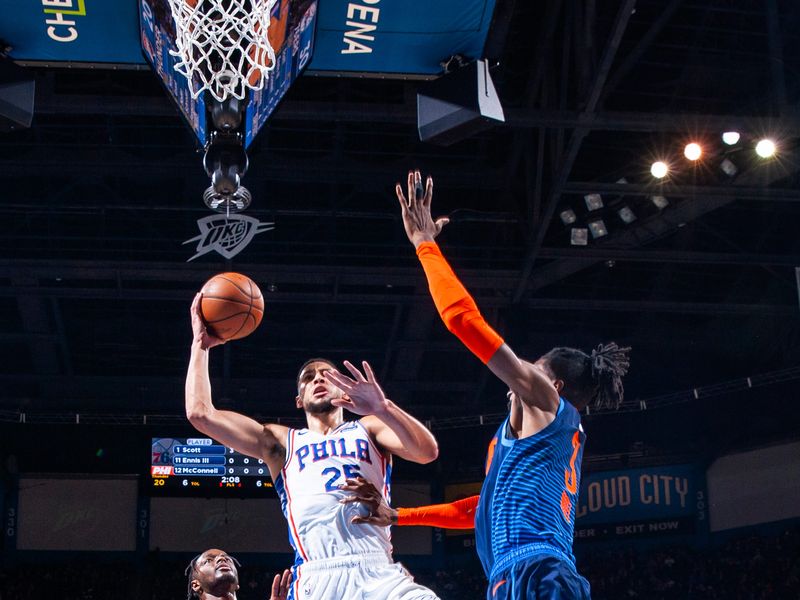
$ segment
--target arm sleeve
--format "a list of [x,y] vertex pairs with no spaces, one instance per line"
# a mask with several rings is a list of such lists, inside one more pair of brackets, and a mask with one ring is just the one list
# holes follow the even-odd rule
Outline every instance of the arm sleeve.
[[417,249],[417,255],[423,267],[428,281],[430,292],[439,313],[447,328],[461,340],[464,345],[484,363],[488,363],[497,350],[503,345],[504,341],[485,321],[473,299],[458,279],[435,242],[423,242]]
[[448,529],[474,529],[475,512],[478,504],[479,496],[475,495],[452,503],[432,505],[413,508],[397,508],[398,516],[397,525],[401,526],[414,525],[422,525]]

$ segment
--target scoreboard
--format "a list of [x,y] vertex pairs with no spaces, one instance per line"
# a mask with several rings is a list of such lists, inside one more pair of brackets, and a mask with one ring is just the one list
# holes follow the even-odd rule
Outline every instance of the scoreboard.
[[262,460],[246,456],[211,439],[202,438],[152,438],[151,448],[150,487],[153,495],[210,496],[275,496],[274,488],[267,465]]

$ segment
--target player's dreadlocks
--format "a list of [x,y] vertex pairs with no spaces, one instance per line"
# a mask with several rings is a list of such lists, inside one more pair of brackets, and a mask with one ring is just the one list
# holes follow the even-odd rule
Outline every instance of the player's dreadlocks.
[[[203,552],[192,559],[186,568],[184,574],[188,576],[187,589],[187,600],[193,600],[201,597],[194,591],[192,587],[192,582],[195,578],[197,563],[205,552]],[[238,569],[242,566],[237,559],[228,555],[231,560],[232,560]]]
[[624,392],[622,378],[627,372],[630,365],[629,357],[630,347],[621,348],[614,341],[606,345],[601,344],[591,353],[592,365],[592,375],[597,381],[597,391],[593,399],[595,406],[599,408],[618,408],[624,398]]
[[197,562],[203,554],[200,554],[193,558],[188,565],[185,570],[185,575],[188,575],[188,581],[187,600],[192,600],[199,597],[195,592],[192,587],[192,581],[194,580],[194,576]]
[[630,363],[628,355],[630,348],[618,346],[614,341],[605,345],[601,344],[588,355],[579,349],[564,347],[554,348],[542,357],[555,377],[565,383],[561,394],[580,410],[590,404],[597,408],[618,408],[624,397],[622,378],[627,372]]

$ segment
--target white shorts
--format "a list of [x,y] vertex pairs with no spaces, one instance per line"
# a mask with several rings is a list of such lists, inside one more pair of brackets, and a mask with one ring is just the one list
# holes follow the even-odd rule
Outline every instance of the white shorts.
[[414,582],[413,578],[401,564],[392,562],[383,554],[363,555],[310,561],[293,568],[293,583],[287,600],[439,600],[438,596],[427,588]]

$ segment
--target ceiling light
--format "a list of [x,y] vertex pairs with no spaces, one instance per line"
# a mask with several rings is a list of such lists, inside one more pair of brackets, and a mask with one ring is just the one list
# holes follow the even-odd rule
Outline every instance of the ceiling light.
[[669,205],[669,201],[665,196],[661,195],[651,195],[651,200],[656,207],[661,211]]
[[730,159],[726,158],[720,163],[720,167],[723,172],[730,177],[734,177],[738,172],[738,168]]
[[575,212],[571,209],[566,209],[561,211],[559,216],[561,220],[564,225],[569,225],[575,223],[577,219]]
[[733,131],[729,131],[722,134],[722,139],[725,144],[730,145],[734,145],[739,142],[740,138],[739,132]]
[[696,161],[701,157],[702,153],[702,149],[700,145],[694,142],[685,145],[684,154],[687,159],[692,161]]
[[588,243],[588,229],[584,228],[572,228],[570,241],[572,245],[581,246],[586,246]]
[[626,224],[629,224],[635,221],[637,218],[635,214],[629,206],[624,206],[618,210],[618,214],[623,222]]
[[665,162],[661,161],[657,161],[652,164],[650,171],[653,177],[660,179],[666,176],[669,170],[668,166]]
[[768,158],[774,155],[776,151],[776,147],[775,143],[771,140],[767,139],[761,139],[757,144],[755,150],[758,155],[764,158]]
[[604,206],[602,198],[600,194],[594,193],[584,195],[584,199],[588,210],[591,211],[600,209]]
[[599,218],[598,220],[592,221],[588,223],[588,227],[594,239],[605,236],[608,234],[608,231],[603,220]]

